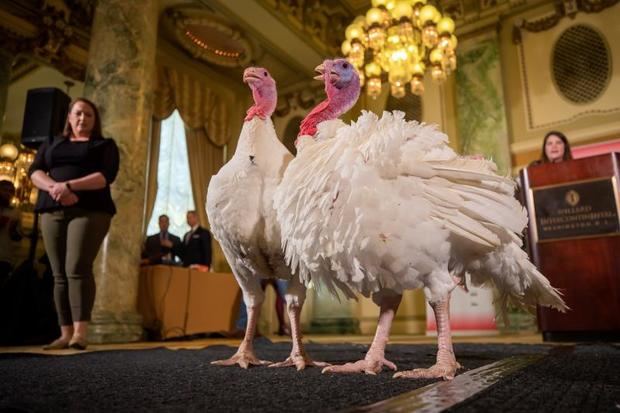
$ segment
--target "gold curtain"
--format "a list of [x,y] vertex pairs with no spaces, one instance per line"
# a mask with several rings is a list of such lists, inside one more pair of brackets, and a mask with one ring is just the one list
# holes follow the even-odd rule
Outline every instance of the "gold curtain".
[[212,145],[203,129],[191,129],[186,127],[186,134],[188,158],[191,177],[192,190],[197,210],[201,223],[208,224],[208,221],[205,208],[207,188],[212,175],[214,175],[221,167],[223,163],[223,148]]
[[160,148],[160,144],[161,122],[172,114],[175,108],[173,92],[169,82],[166,81],[167,76],[164,67],[158,67],[157,72],[157,78],[158,86],[155,91],[152,122],[150,138],[149,153],[147,175],[147,183],[145,213],[145,220],[143,224],[143,235],[145,235],[152,215],[156,199],[158,184],[158,167]]
[[154,108],[153,117],[157,120],[163,120],[170,116],[177,106],[175,102],[175,98],[171,83],[167,80],[168,78],[167,69],[160,66],[157,70],[157,87],[155,91],[154,102]]
[[[147,201],[147,216],[149,220],[153,210],[157,188],[157,169],[159,154],[159,139],[161,120],[169,117],[176,108],[185,124],[189,166],[192,190],[197,212],[202,226],[209,227],[205,206],[207,188],[211,177],[223,166],[225,146],[231,138],[230,115],[230,105],[220,96],[202,82],[185,73],[166,67],[159,67],[158,72],[158,87],[155,94],[153,128],[151,139],[151,146]],[[214,241],[213,267],[217,271],[227,270],[227,266],[219,245]]]
[[174,103],[187,128],[193,130],[204,130],[204,137],[213,145],[221,147],[227,143],[230,138],[228,105],[214,92],[199,81],[182,72],[167,69],[167,78],[174,97]]
[[152,123],[151,136],[149,149],[149,153],[147,175],[147,185],[146,196],[145,215],[146,219],[143,225],[143,235],[146,235],[149,223],[153,212],[158,186],[158,168],[160,148],[160,143],[161,121],[154,117]]

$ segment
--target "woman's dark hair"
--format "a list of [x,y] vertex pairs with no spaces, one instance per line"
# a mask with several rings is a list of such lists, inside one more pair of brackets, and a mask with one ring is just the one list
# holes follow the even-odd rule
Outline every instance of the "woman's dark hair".
[[563,141],[564,145],[564,151],[562,159],[564,161],[573,159],[570,144],[566,136],[562,133],[558,131],[549,131],[545,136],[543,141],[542,148],[541,159],[544,164],[550,162],[546,154],[545,149],[547,141],[550,136],[557,136]]
[[94,113],[95,117],[94,125],[90,137],[98,139],[103,137],[100,117],[98,109],[96,105],[91,101],[83,97],[79,97],[74,100],[70,103],[65,124],[62,135],[66,138],[70,138],[72,133],[71,126],[69,120],[69,115],[73,108],[76,103],[81,102],[88,104],[92,109]]

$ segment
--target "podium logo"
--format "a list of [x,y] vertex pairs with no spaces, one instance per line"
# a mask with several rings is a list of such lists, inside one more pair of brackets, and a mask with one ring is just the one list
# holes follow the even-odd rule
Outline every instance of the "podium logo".
[[571,207],[575,207],[579,202],[580,200],[580,196],[578,192],[574,190],[569,190],[565,195],[565,200]]

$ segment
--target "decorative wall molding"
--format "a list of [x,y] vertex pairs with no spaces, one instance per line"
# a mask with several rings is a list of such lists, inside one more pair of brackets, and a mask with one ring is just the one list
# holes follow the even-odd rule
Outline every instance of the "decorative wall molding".
[[597,13],[617,4],[620,0],[555,0],[554,5],[555,9],[554,13],[531,21],[523,19],[516,23],[513,29],[512,37],[514,44],[522,44],[522,30],[535,33],[551,29],[559,23],[562,18],[567,17],[574,18],[578,12],[593,13]]
[[[583,15],[570,22],[566,21],[543,30],[536,35],[523,33],[524,37],[516,44],[519,64],[518,68],[522,85],[521,89],[526,130],[531,131],[542,130],[561,127],[586,118],[600,116],[614,116],[620,113],[620,106],[614,96],[617,96],[619,84],[612,79],[601,94],[594,101],[581,104],[570,101],[559,90],[553,77],[552,67],[546,67],[544,57],[548,56],[548,64],[552,64],[553,43],[550,39],[556,38],[569,27],[574,27],[578,24],[600,27],[602,39],[610,39],[613,35],[608,26],[614,19],[613,14],[602,15],[596,16]],[[610,56],[617,56],[620,52],[620,48],[610,49]],[[595,24],[591,21],[595,18],[601,20],[601,24]]]
[[298,110],[302,110],[306,111],[319,103],[319,102],[324,99],[323,87],[309,87],[282,94],[278,96],[278,105],[274,113],[277,118],[286,118],[290,113]]
[[475,22],[483,18],[493,15],[498,15],[507,10],[518,7],[526,3],[526,0],[444,0],[439,2],[443,12],[453,18],[461,30],[469,23]]
[[66,12],[46,5],[40,20],[40,30],[37,38],[32,41],[33,51],[36,56],[50,62],[61,59],[65,49],[72,40],[74,33],[73,27],[69,22],[69,17]]
[[240,31],[231,26],[223,19],[203,9],[193,8],[175,8],[166,10],[166,16],[173,21],[175,39],[180,45],[195,57],[217,66],[230,67],[243,67],[251,63],[256,57],[256,49],[251,40]]
[[7,18],[0,19],[0,44],[4,50],[16,56],[21,55],[30,57],[34,60],[51,66],[57,69],[67,76],[76,79],[83,79],[85,75],[86,60],[78,57],[86,56],[89,45],[89,33],[93,19],[96,0],[48,0],[40,1],[28,0],[24,1],[8,0],[0,5],[0,14]]
[[6,27],[0,26],[0,43],[2,48],[4,52],[15,56],[28,50],[29,50],[30,46],[31,40],[22,36],[11,29]]
[[336,2],[325,0],[257,0],[262,5],[287,26],[295,31],[301,31],[310,36],[306,37],[309,43],[326,56],[332,56],[340,53],[340,46],[343,39],[345,29],[351,22],[355,16],[351,15],[345,8]]

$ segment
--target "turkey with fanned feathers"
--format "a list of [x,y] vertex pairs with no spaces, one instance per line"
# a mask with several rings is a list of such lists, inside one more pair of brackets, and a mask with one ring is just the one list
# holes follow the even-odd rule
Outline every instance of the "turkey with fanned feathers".
[[430,368],[396,373],[398,377],[441,377],[451,380],[458,367],[452,348],[449,326],[449,299],[451,291],[470,274],[471,284],[497,287],[502,305],[510,303],[525,306],[543,305],[565,310],[566,306],[557,292],[543,275],[539,273],[522,250],[519,235],[527,223],[526,211],[513,197],[514,184],[509,178],[498,176],[494,162],[459,156],[447,145],[448,137],[433,126],[405,120],[403,112],[383,113],[382,118],[365,111],[353,124],[347,125],[336,118],[352,107],[359,95],[359,78],[354,68],[344,59],[327,60],[317,69],[325,83],[327,98],[304,119],[297,142],[298,154],[288,167],[276,192],[275,203],[287,260],[305,284],[309,282],[333,292],[340,290],[352,298],[358,292],[371,297],[381,308],[376,335],[364,360],[344,365],[325,367],[324,372],[354,372],[379,373],[383,365],[397,369],[384,355],[391,323],[405,289],[423,288],[437,319],[439,347],[436,364]]

